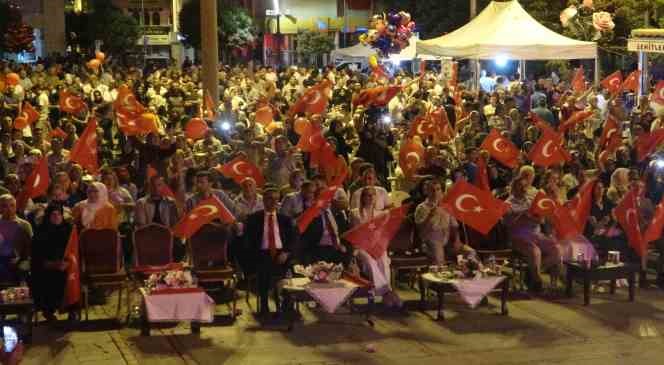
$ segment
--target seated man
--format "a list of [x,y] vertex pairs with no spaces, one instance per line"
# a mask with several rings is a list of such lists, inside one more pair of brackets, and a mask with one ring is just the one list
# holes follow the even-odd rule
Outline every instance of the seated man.
[[297,248],[297,235],[295,226],[292,219],[277,212],[277,207],[279,200],[279,193],[276,188],[270,187],[265,189],[263,197],[264,209],[252,214],[247,217],[245,233],[245,249],[250,260],[255,263],[258,280],[258,292],[260,299],[260,311],[261,315],[269,314],[268,297],[270,287],[278,280],[282,278],[285,272],[292,266]]
[[319,261],[323,261],[335,263],[341,263],[347,266],[350,261],[351,257],[349,248],[344,245],[340,239],[343,232],[343,225],[340,227],[332,211],[330,202],[326,206],[321,209],[320,213],[307,227],[300,239],[303,251],[302,254],[302,261],[306,264],[311,264]]
[[443,195],[442,185],[439,179],[431,179],[425,183],[424,189],[427,196],[426,200],[418,205],[415,211],[415,222],[417,226],[420,237],[428,248],[427,253],[435,265],[444,265],[446,261],[446,254],[452,258],[459,254],[468,255],[474,255],[475,251],[469,246],[463,244],[459,238],[458,230],[459,226],[455,218],[444,208],[440,205]]
[[[33,234],[32,226],[26,221],[18,217],[16,213],[16,200],[11,194],[5,194],[0,197],[0,234],[2,238],[0,242],[0,282],[4,283],[17,284],[26,279],[22,276],[28,271],[28,253]],[[24,266],[22,262],[26,263]]]

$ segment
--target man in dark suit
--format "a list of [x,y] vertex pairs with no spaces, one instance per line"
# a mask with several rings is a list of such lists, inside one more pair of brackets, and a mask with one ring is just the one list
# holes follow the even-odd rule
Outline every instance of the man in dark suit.
[[277,212],[277,208],[279,200],[279,191],[275,188],[265,188],[263,196],[264,210],[259,211],[247,217],[244,238],[249,260],[255,262],[258,281],[258,292],[260,299],[260,311],[261,315],[269,314],[268,298],[270,286],[277,280],[281,279],[286,271],[294,264],[298,245],[298,236],[292,219]]
[[352,249],[344,244],[341,239],[341,236],[346,229],[346,223],[338,221],[336,216],[329,207],[322,208],[320,213],[308,226],[301,236],[300,241],[302,248],[302,259],[305,264],[310,264],[320,261],[339,263],[346,265],[350,262]]

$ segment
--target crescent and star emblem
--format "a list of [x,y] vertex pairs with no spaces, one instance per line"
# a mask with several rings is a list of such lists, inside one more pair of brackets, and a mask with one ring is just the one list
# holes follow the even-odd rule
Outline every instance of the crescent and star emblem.
[[219,211],[217,207],[213,205],[207,204],[196,208],[191,212],[188,219],[190,220],[194,220],[198,218],[199,216],[204,217],[206,217],[214,215],[218,213]]
[[553,142],[554,141],[547,141],[544,146],[542,150],[542,153],[544,157],[548,157],[547,158],[552,156],[552,154],[549,150],[550,147]]
[[39,174],[36,174],[35,180],[32,185],[33,189],[34,188],[38,187],[41,181],[41,174],[37,173]]
[[505,152],[505,150],[500,147],[503,145],[502,141],[503,140],[497,139],[493,141],[492,146],[493,147],[495,151],[500,152]]
[[[249,171],[248,170],[248,164],[244,161],[239,161],[232,165],[232,169],[235,174],[240,175],[250,175]],[[239,169],[244,165],[246,165],[247,167],[243,170]]]
[[[476,212],[478,213],[484,210],[480,205],[479,201],[478,201],[477,197],[471,194],[462,194],[456,199],[455,204],[456,209],[463,213],[472,212]],[[467,209],[463,207],[463,202],[466,200],[471,200],[475,202],[475,206],[470,209]]]
[[321,93],[317,90],[313,90],[309,95],[307,98],[307,103],[311,105],[317,104],[320,100],[322,97]]
[[547,210],[553,209],[555,208],[555,204],[552,199],[547,198],[543,198],[538,201],[537,205],[540,209]]
[[617,129],[615,128],[610,129],[607,133],[606,138],[607,140],[611,138],[614,133],[616,133]]
[[406,162],[409,164],[417,165],[420,161],[420,155],[415,152],[409,152],[406,156]]

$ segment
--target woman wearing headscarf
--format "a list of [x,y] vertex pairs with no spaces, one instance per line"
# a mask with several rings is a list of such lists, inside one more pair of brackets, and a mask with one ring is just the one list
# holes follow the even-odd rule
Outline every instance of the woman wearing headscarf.
[[99,182],[93,182],[88,186],[87,193],[88,199],[80,202],[74,207],[73,212],[74,221],[81,229],[110,229],[117,230],[119,225],[118,216],[114,207],[109,201],[107,189],[103,183]]
[[607,197],[613,204],[617,205],[624,195],[630,188],[629,182],[629,169],[625,168],[618,168],[612,173],[610,181],[610,185],[607,191]]
[[72,228],[71,224],[65,221],[63,207],[60,203],[51,203],[46,208],[43,222],[37,227],[33,241],[32,254],[32,292],[36,308],[42,312],[47,321],[55,320],[55,311],[61,307],[65,288],[67,262],[63,261],[65,251]]

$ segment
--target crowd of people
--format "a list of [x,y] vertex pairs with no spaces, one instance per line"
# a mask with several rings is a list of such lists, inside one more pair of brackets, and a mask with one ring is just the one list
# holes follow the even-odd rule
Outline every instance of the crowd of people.
[[[432,265],[442,265],[458,255],[474,255],[478,249],[512,248],[529,264],[528,289],[534,292],[542,291],[542,272],[561,276],[567,241],[558,237],[549,218],[533,215],[530,206],[541,191],[561,205],[574,198],[586,182],[594,181],[590,214],[581,239],[591,243],[601,255],[610,250],[620,250],[625,260],[641,261],[612,211],[633,186],[642,186],[638,214],[640,225],[647,226],[662,195],[662,172],[655,156],[638,162],[636,147],[639,138],[661,127],[661,122],[647,95],[634,107],[625,91],[614,93],[600,86],[586,85],[585,91],[573,91],[569,80],[521,80],[519,76],[491,84],[484,75],[481,91],[454,84],[433,71],[416,76],[400,70],[390,78],[333,68],[221,66],[218,73],[220,100],[216,109],[207,111],[199,66],[140,69],[107,61],[99,70],[90,70],[74,59],[52,59],[33,64],[0,63],[2,74],[16,73],[20,79],[5,83],[0,96],[0,233],[0,272],[3,282],[28,282],[38,307],[49,321],[62,306],[67,262],[62,258],[72,229],[116,229],[122,235],[125,265],[132,266],[131,231],[152,223],[173,227],[203,200],[216,196],[237,220],[227,225],[230,250],[241,271],[258,275],[262,311],[269,311],[268,292],[276,277],[283,276],[293,263],[336,262],[370,280],[386,306],[400,308],[403,303],[391,286],[390,253],[376,257],[344,240],[344,233],[404,203],[412,203],[404,223],[414,226],[414,250],[427,253]],[[482,187],[508,203],[509,210],[488,234],[482,234],[455,218],[449,208],[441,204],[449,187],[460,180]],[[320,130],[348,175],[307,226],[300,229],[295,222],[333,185],[330,169],[300,142],[312,130]],[[579,111],[588,111],[588,118],[562,131],[560,143],[571,155],[567,162],[543,168],[527,158],[546,128],[557,129]],[[125,132],[117,95],[133,95],[149,114],[154,128],[146,134]],[[70,154],[91,119],[97,122],[97,172],[70,160]],[[493,158],[480,146],[493,129],[519,149],[518,163],[509,167]],[[21,201],[27,180],[42,158],[47,158],[50,183],[46,194]],[[239,157],[257,167],[266,182],[249,177],[237,181],[222,173],[221,166]],[[309,90],[323,84],[327,105],[320,114],[294,110]],[[605,154],[599,141],[609,116],[618,122],[621,145]],[[364,91],[387,85],[399,85],[399,91],[383,103],[357,102]],[[410,140],[423,148],[421,159],[406,169],[400,162],[400,150]],[[433,132],[413,133],[413,124],[437,114],[445,125]],[[86,107],[74,113],[61,110],[62,90],[83,99]],[[210,128],[198,139],[187,135],[187,123],[201,114]],[[15,122],[28,103],[40,114],[36,121],[20,129]],[[185,239],[174,245],[175,259],[186,260]],[[261,108],[268,106],[271,121],[263,122]]]

